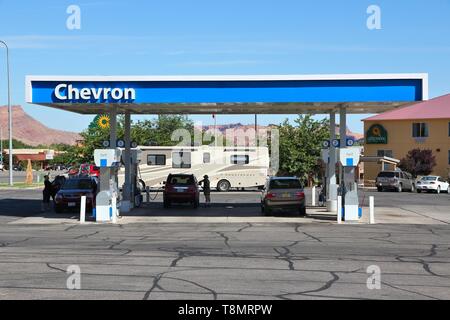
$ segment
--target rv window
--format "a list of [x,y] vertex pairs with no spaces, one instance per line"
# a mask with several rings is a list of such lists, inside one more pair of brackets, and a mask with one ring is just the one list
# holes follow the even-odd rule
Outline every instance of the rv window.
[[177,152],[173,152],[172,155],[172,167],[175,168],[191,168],[191,153],[189,152],[179,151]]
[[166,165],[166,156],[164,155],[160,155],[150,154],[148,155],[147,156],[147,165]]
[[249,162],[249,156],[247,155],[231,155],[231,156],[230,160],[231,164],[237,164],[241,165],[244,164],[248,164]]
[[203,153],[203,163],[205,164],[210,163],[210,159],[211,157],[209,152],[207,153]]

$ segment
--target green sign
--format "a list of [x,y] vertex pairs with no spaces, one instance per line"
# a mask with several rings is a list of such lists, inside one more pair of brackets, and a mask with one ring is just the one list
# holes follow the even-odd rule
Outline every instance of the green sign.
[[96,128],[105,129],[109,128],[109,122],[110,120],[108,115],[103,114],[99,114],[93,119],[89,126],[89,128],[94,129]]
[[388,142],[388,135],[387,131],[383,126],[378,124],[374,124],[367,130],[366,135],[366,143],[369,144],[387,144]]

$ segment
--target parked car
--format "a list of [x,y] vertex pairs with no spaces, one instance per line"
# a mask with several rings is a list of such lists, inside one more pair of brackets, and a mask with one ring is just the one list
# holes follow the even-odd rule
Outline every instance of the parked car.
[[100,174],[100,168],[92,164],[81,164],[79,170],[79,175],[94,176],[98,177]]
[[3,164],[1,162],[0,164],[0,171],[4,171],[5,169]]
[[418,180],[417,183],[417,192],[420,193],[423,191],[426,192],[435,192],[439,194],[441,192],[445,192],[449,193],[450,191],[450,187],[449,183],[439,176],[425,176]]
[[24,168],[22,166],[18,165],[14,165],[13,167],[13,171],[24,171]]
[[79,209],[82,195],[86,196],[86,210],[91,212],[95,205],[95,199],[97,192],[97,179],[90,177],[76,177],[74,178],[66,179],[64,183],[60,189],[55,196],[54,205],[55,212],[60,213],[67,209]]
[[274,209],[297,209],[300,216],[306,216],[305,199],[304,189],[299,179],[295,177],[270,177],[267,181],[262,191],[261,200],[261,212],[268,216]]
[[198,182],[196,178],[193,174],[169,174],[164,184],[163,199],[164,208],[168,208],[173,203],[191,203],[194,208],[198,208],[199,204],[199,189]]
[[385,190],[394,190],[398,192],[403,192],[401,191],[407,190],[411,192],[414,192],[416,188],[415,182],[411,174],[404,172],[400,170],[394,171],[381,171],[378,175],[376,179],[376,186],[378,191],[381,192]]
[[68,168],[68,172],[67,173],[69,177],[71,176],[75,176],[79,174],[79,168],[75,167],[76,166],[72,166]]

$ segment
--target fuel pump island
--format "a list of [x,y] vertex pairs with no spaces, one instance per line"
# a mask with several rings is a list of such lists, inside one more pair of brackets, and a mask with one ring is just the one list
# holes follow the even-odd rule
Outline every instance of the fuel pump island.
[[[335,139],[331,141],[324,141],[322,152],[322,159],[326,166],[326,178],[328,182],[335,176],[336,168],[336,159],[339,164],[341,173],[339,184],[335,184],[335,179],[332,184],[327,184],[327,210],[330,212],[336,212],[341,215],[343,220],[348,221],[358,221],[362,215],[362,208],[359,207],[358,188],[355,171],[360,161],[361,155],[361,147],[353,146],[355,142],[351,139],[346,139],[346,145],[341,148],[341,140]],[[342,203],[338,206],[338,196],[341,196]],[[342,212],[338,212],[338,208],[342,208]]]
[[120,148],[112,148],[108,149],[94,149],[94,163],[100,168],[99,183],[99,191],[96,197],[96,206],[94,210],[94,215],[97,222],[116,222],[117,218],[120,214],[121,207],[124,211],[128,211],[133,207],[139,207],[142,202],[141,190],[137,187],[138,181],[138,170],[140,150],[136,149],[130,150],[131,178],[132,183],[131,186],[132,201],[126,203],[122,201],[120,186],[118,184],[118,174],[123,162],[123,156],[125,155]]
[[100,222],[113,221],[116,219],[119,214],[120,202],[120,194],[117,182],[117,174],[120,167],[122,151],[117,148],[115,149],[98,149],[94,150],[94,159],[96,166],[100,167],[99,186],[99,191],[96,197],[96,207],[94,213],[96,221]]

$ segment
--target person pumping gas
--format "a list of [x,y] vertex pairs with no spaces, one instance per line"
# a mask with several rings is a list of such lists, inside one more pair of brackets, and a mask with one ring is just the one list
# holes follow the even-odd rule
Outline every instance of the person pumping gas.
[[204,195],[205,197],[205,206],[209,208],[211,200],[210,195],[210,181],[208,175],[204,175],[203,180],[202,180],[198,183],[202,186]]

